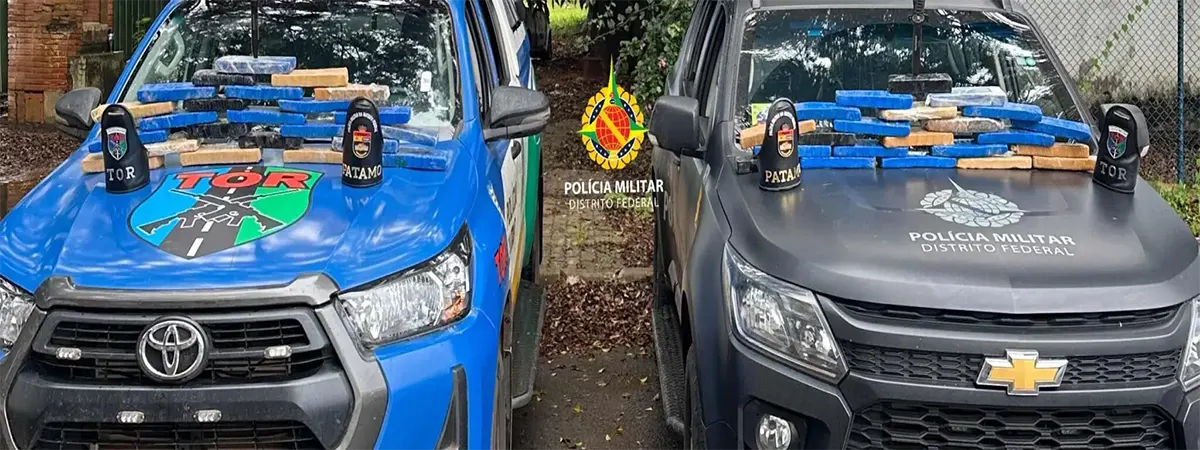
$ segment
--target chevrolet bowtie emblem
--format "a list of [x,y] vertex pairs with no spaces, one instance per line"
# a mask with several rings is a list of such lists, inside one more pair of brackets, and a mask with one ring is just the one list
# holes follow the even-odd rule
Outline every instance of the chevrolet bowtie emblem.
[[1061,385],[1068,361],[1064,359],[1039,359],[1038,351],[1026,350],[1006,350],[1006,358],[985,358],[983,366],[976,383],[982,386],[991,386],[1006,387],[1008,395],[1037,396],[1040,388],[1047,387],[1057,387]]

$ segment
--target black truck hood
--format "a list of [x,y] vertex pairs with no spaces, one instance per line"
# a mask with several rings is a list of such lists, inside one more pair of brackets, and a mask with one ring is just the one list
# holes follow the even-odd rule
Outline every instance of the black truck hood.
[[751,263],[776,276],[830,297],[897,305],[1004,313],[1047,313],[1144,309],[1178,304],[1200,293],[1200,265],[1197,242],[1183,222],[1146,181],[1140,179],[1135,195],[1121,195],[1093,183],[1088,173],[1037,171],[960,171],[949,169],[803,171],[801,186],[788,192],[766,192],[757,188],[757,174],[724,176],[719,195],[732,229],[731,245]]

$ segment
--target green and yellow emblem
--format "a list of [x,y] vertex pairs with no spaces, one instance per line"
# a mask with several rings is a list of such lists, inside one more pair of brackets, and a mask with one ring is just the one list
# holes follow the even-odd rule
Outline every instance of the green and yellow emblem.
[[623,169],[637,157],[646,133],[645,120],[635,96],[616,84],[615,71],[610,63],[609,83],[590,99],[581,121],[583,126],[579,133],[587,150],[589,158],[599,164],[606,170]]

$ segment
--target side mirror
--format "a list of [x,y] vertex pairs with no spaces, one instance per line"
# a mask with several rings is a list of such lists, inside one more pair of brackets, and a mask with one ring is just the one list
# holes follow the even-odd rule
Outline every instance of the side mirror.
[[548,99],[543,93],[520,87],[506,86],[500,86],[493,91],[488,115],[483,133],[485,141],[491,141],[505,139],[516,139],[539,134],[546,128],[550,119],[550,105]]
[[57,128],[64,133],[82,140],[86,138],[94,123],[91,114],[92,110],[99,106],[102,94],[98,88],[88,87],[73,90],[62,96],[57,102],[55,106]]
[[700,145],[699,118],[699,102],[693,98],[678,96],[662,96],[656,102],[650,119],[649,128],[652,136],[660,147],[674,153],[690,156],[698,156]]

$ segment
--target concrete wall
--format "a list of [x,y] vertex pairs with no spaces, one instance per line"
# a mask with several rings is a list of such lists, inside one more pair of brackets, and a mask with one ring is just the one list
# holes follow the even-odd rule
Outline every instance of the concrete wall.
[[[1142,0],[1020,0],[1046,34],[1071,75],[1078,80],[1087,73],[1092,58],[1101,58],[1099,71],[1091,76],[1092,80],[1106,80],[1096,84],[1103,90],[1110,90],[1114,95],[1127,94],[1144,95],[1175,91],[1177,79],[1177,16],[1178,0],[1151,0],[1145,5]],[[1200,0],[1185,0],[1185,18],[1190,19],[1185,26],[1185,78],[1194,90],[1200,88]],[[1103,55],[1107,40],[1113,39],[1114,31],[1120,35],[1106,59]],[[1129,33],[1122,32],[1122,25],[1129,23]],[[1127,15],[1133,13],[1136,17],[1133,22],[1129,22]],[[1144,5],[1141,13],[1135,10],[1136,5]]]

